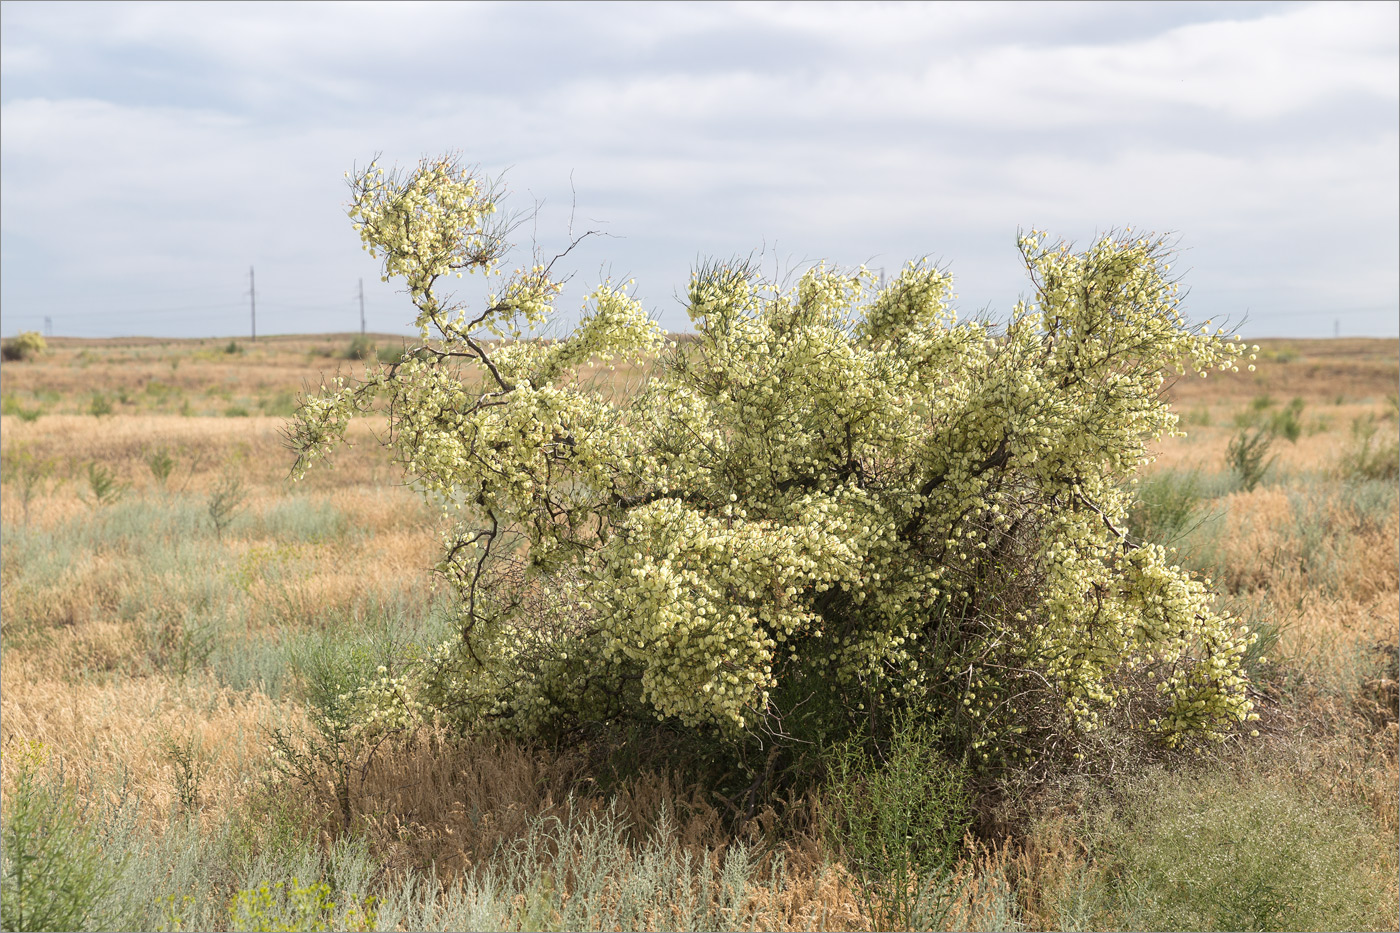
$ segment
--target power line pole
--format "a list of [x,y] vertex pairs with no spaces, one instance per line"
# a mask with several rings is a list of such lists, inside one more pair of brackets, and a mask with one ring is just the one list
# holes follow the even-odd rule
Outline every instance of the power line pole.
[[249,294],[250,298],[251,322],[251,341],[256,343],[256,306],[255,289],[254,268],[250,265],[250,290]]
[[363,280],[362,277],[359,281],[359,300],[361,331],[361,335],[365,335],[366,329],[364,305]]
[[52,317],[49,315],[44,315],[44,321],[45,337],[52,337],[53,335]]

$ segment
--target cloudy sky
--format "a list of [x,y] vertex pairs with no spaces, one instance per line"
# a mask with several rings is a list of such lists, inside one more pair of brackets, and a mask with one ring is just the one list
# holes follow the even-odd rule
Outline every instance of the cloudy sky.
[[1394,3],[946,4],[71,4],[7,2],[0,9],[0,328],[6,335],[51,321],[55,335],[229,336],[248,332],[248,268],[255,268],[260,333],[358,330],[357,282],[363,278],[369,330],[401,332],[411,315],[394,285],[383,285],[345,216],[344,171],[375,156],[401,164],[450,149],[508,184],[514,209],[537,211],[517,239],[551,253],[582,229],[603,230],[568,257],[575,277],[561,311],[568,316],[599,277],[636,278],[636,292],[670,330],[687,326],[677,295],[697,260],[753,255],[781,274],[821,260],[889,269],[927,255],[953,271],[964,312],[1002,314],[1028,289],[1013,248],[1018,227],[1037,227],[1081,243],[1114,226],[1176,234],[1194,317],[1245,319],[1246,336],[1396,335],[1400,324],[1400,5]]

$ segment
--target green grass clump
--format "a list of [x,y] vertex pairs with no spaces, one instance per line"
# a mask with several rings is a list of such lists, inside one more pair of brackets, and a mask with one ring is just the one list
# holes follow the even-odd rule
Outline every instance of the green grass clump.
[[1166,470],[1145,477],[1138,485],[1136,498],[1129,512],[1129,531],[1134,537],[1158,543],[1170,544],[1190,530],[1200,510],[1203,494],[1200,474],[1194,470],[1185,473]]
[[1269,930],[1376,929],[1385,923],[1380,906],[1385,848],[1391,847],[1355,808],[1316,789],[1253,768],[1245,773],[1216,770],[1194,775],[1159,774],[1143,780],[1129,792],[1119,810],[1095,826],[1107,857],[1100,869],[1100,902],[1112,905],[1116,928],[1167,930]]

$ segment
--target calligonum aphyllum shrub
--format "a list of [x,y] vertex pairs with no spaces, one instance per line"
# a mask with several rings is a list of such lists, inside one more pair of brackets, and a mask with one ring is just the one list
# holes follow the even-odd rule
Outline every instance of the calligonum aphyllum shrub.
[[[350,174],[350,217],[387,278],[405,283],[419,339],[401,358],[307,397],[289,432],[299,475],[331,449],[357,414],[389,419],[384,442],[414,485],[459,520],[437,569],[459,596],[459,633],[433,653],[351,696],[367,730],[401,727],[425,716],[442,716],[469,730],[558,737],[583,724],[647,715],[732,738],[757,732],[783,738],[814,690],[835,698],[855,722],[883,710],[922,710],[958,726],[975,761],[1078,754],[1084,739],[1108,729],[1171,746],[1216,740],[1252,715],[1241,660],[1251,638],[1245,626],[1214,608],[1208,585],[1171,564],[1168,551],[1128,536],[1124,516],[1150,441],[1176,432],[1177,419],[1160,395],[1165,379],[1235,368],[1245,347],[1184,320],[1164,241],[1122,231],[1079,251],[1033,230],[1017,242],[1034,291],[998,326],[956,318],[950,274],[916,260],[881,288],[869,272],[816,266],[782,289],[745,262],[713,262],[695,272],[685,298],[693,334],[669,342],[625,285],[606,282],[588,297],[579,324],[564,340],[529,339],[550,318],[561,286],[543,260],[506,273],[507,232],[496,187],[447,157],[388,174],[376,164]],[[465,273],[485,277],[489,293],[479,302],[455,301],[447,286]]]

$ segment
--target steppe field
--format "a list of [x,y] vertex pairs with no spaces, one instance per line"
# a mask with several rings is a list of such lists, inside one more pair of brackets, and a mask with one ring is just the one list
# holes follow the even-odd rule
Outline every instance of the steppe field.
[[[1134,532],[1169,545],[1262,635],[1249,659],[1260,722],[1210,753],[982,795],[958,865],[924,914],[891,914],[897,896],[856,877],[827,824],[836,799],[817,790],[737,824],[722,802],[653,755],[601,769],[588,748],[555,749],[424,731],[364,747],[346,739],[326,713],[347,690],[450,636],[448,595],[431,576],[444,526],[374,441],[372,418],[352,425],[353,448],[293,485],[281,432],[300,392],[337,372],[362,374],[375,352],[347,334],[257,340],[51,339],[46,353],[1,367],[0,714],[6,928],[45,929],[890,929],[894,918],[941,929],[1397,929],[1397,629],[1400,619],[1396,340],[1263,341],[1256,371],[1184,381],[1168,389],[1188,436],[1164,440],[1139,484]],[[377,337],[379,350],[397,350],[400,338]]]

